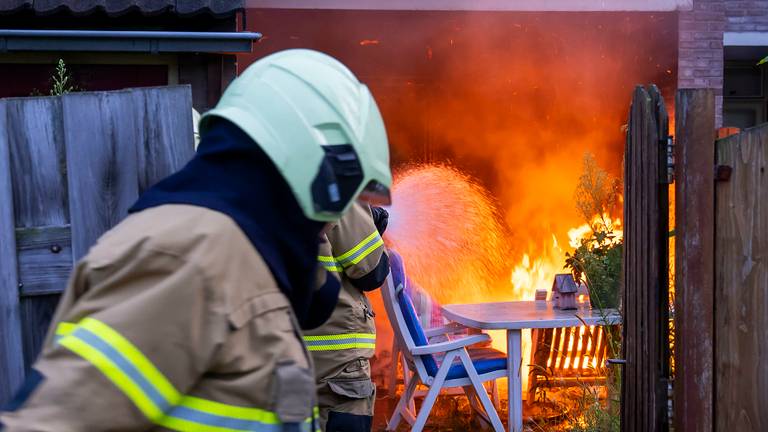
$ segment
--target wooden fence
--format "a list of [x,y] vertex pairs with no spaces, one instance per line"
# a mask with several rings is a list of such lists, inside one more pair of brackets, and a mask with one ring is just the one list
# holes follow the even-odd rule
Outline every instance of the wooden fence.
[[712,90],[679,90],[676,109],[677,140],[676,233],[676,284],[675,351],[676,361],[674,410],[675,430],[701,432],[768,431],[768,294],[768,124],[715,141],[715,96]]
[[715,323],[715,430],[726,432],[736,431],[745,432],[768,431],[768,123],[718,141],[716,145],[716,161],[720,173],[715,189],[715,290],[714,295]]
[[178,86],[91,93],[75,93],[57,97],[0,99],[0,330],[0,404],[6,402],[23,380],[25,371],[38,355],[50,321],[73,264],[83,256],[100,235],[121,220],[138,195],[158,180],[181,167],[193,154],[191,91],[188,86]]
[[656,86],[637,87],[634,93],[629,119],[624,166],[624,230],[623,283],[623,352],[625,363],[623,371],[621,424],[624,431],[651,432],[667,430],[668,345],[668,211],[667,146],[669,131],[668,117],[664,100]]

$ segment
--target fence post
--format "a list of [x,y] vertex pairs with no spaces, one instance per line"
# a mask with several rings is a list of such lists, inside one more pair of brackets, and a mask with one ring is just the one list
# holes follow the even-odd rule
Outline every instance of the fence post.
[[674,392],[675,431],[709,432],[713,431],[714,319],[714,190],[715,97],[712,89],[680,89],[676,98],[676,193],[675,218],[676,222],[675,281],[675,362],[676,366]]
[[[4,201],[0,207],[0,406],[8,402],[23,380],[24,374],[24,362],[22,346],[21,320],[16,253],[15,228],[13,200],[13,188],[11,182],[10,157],[10,144],[6,134],[0,132],[0,197],[5,197]],[[6,102],[0,102],[0,131],[6,131]]]

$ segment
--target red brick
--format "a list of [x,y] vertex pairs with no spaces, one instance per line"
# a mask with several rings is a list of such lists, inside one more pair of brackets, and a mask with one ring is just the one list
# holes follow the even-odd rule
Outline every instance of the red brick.
[[723,32],[726,28],[727,23],[724,21],[720,21],[716,22],[711,22],[707,23],[707,30],[712,31],[716,31]]
[[693,69],[693,76],[697,78],[711,78],[720,76],[723,73],[721,69]]
[[739,24],[737,25],[731,25],[727,27],[728,32],[729,31],[738,32],[744,32],[757,31],[757,25],[753,24]]
[[697,21],[717,21],[721,20],[725,17],[725,13],[706,11],[695,11],[693,14],[694,19]]
[[691,31],[680,31],[679,34],[678,40],[681,41],[693,41],[695,32]]
[[692,20],[680,20],[678,24],[679,31],[691,31],[702,30],[702,29],[706,30],[706,23],[699,22]]
[[713,31],[699,31],[694,34],[694,40],[722,40],[723,36],[723,32]]
[[710,40],[697,40],[695,41],[680,41],[678,45],[679,49],[683,50],[684,49],[694,49],[707,50],[711,48],[710,44]]

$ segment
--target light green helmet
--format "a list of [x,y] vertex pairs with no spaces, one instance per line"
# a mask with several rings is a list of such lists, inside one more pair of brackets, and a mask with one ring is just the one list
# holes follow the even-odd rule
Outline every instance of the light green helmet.
[[336,221],[356,198],[375,204],[388,204],[392,177],[389,165],[389,148],[383,120],[370,91],[342,64],[330,56],[312,50],[294,49],[272,54],[252,64],[228,86],[216,107],[202,116],[199,131],[204,134],[211,119],[215,116],[227,119],[243,130],[263,149],[287,182],[307,217],[319,221]]
[[201,116],[198,111],[193,108],[192,110],[193,130],[193,138],[194,148],[196,151],[200,141],[199,124]]

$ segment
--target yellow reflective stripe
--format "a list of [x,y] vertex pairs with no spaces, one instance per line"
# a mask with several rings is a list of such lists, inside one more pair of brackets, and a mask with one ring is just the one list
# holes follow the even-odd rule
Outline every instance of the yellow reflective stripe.
[[85,318],[79,325],[61,327],[61,331],[70,333],[59,340],[60,345],[67,348],[90,363],[101,372],[120,390],[124,393],[149,420],[158,425],[180,431],[194,430],[204,432],[241,432],[255,430],[266,430],[273,431],[282,426],[277,414],[263,409],[236,406],[189,396],[182,396],[168,380],[131,342],[104,323],[92,318]]
[[326,341],[343,339],[356,338],[364,338],[375,339],[377,334],[369,333],[350,333],[346,334],[322,335],[311,335],[303,336],[304,341]]
[[201,424],[201,423],[174,417],[167,416],[155,423],[168,429],[179,431],[214,432],[244,432],[240,429],[233,429],[224,427]]
[[374,232],[364,239],[351,249],[343,254],[335,257],[337,261],[342,261],[354,254],[377,236],[379,236],[378,230]]
[[81,326],[99,336],[110,344],[115,349],[133,364],[136,368],[160,393],[171,405],[176,405],[181,398],[181,395],[168,380],[140,350],[124,337],[107,325],[93,318],[86,318],[81,321]]
[[360,254],[350,261],[342,263],[345,268],[358,263],[364,259],[374,251],[384,245],[383,241],[380,237],[378,240],[367,248]]
[[334,272],[340,272],[344,270],[339,263],[331,256],[321,256],[321,255],[317,258],[327,271]]
[[280,420],[276,413],[256,408],[251,408],[235,406],[212,401],[190,396],[184,396],[178,405],[181,406],[225,417],[229,417],[244,420],[255,421],[268,424],[280,424]]
[[307,347],[308,351],[328,351],[333,350],[356,349],[375,349],[376,346],[375,343],[349,343],[347,344],[319,345],[309,346]]
[[306,346],[309,351],[322,351],[352,349],[375,349],[375,343],[376,335],[371,333],[350,333],[346,334],[320,335],[303,336]]
[[69,334],[76,329],[78,325],[76,323],[64,322],[60,322],[57,326],[56,328],[55,335],[60,336],[65,336]]
[[164,412],[145,394],[138,384],[125,374],[116,364],[100,351],[94,348],[82,340],[72,336],[66,336],[59,341],[60,345],[65,347],[86,360],[95,367],[129,398],[144,415],[149,419],[155,421],[160,419],[164,416]]

